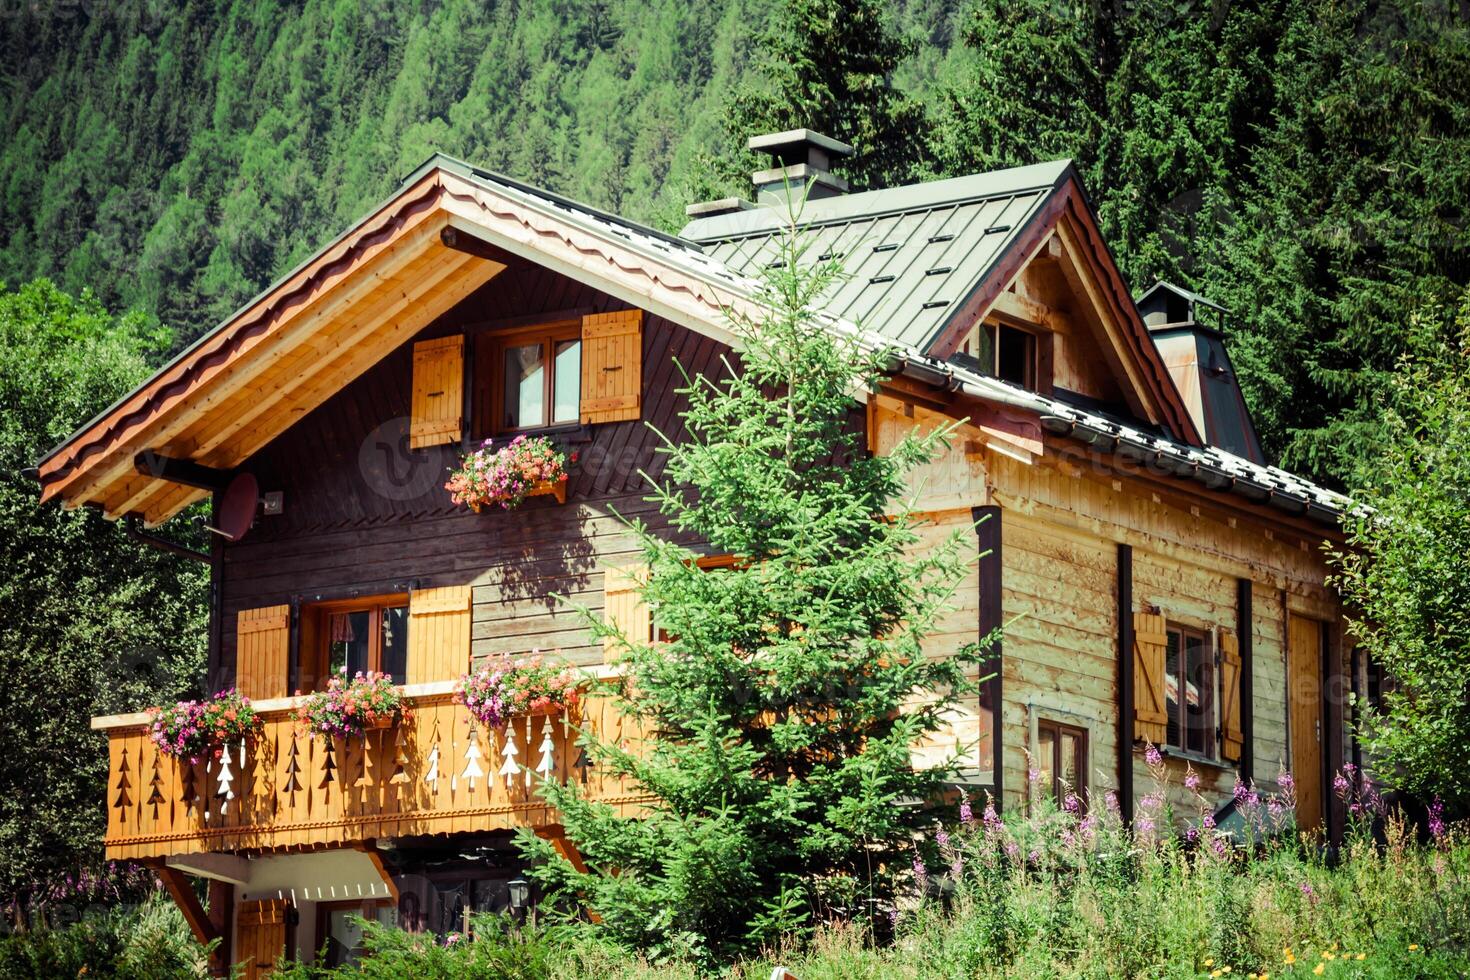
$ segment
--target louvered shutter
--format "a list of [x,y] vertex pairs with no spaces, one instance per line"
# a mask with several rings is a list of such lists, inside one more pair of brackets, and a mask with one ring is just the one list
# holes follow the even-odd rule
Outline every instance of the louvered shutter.
[[1241,718],[1240,682],[1242,667],[1238,639],[1233,632],[1221,629],[1219,633],[1221,707],[1220,712],[1221,748],[1224,758],[1232,762],[1240,761],[1243,742],[1243,732]]
[[463,364],[464,336],[458,335],[414,344],[410,436],[410,445],[413,449],[458,441],[461,437],[463,409]]
[[[650,610],[644,602],[638,589],[646,574],[646,567],[641,565],[619,568],[607,568],[604,578],[604,592],[605,596],[604,619],[607,624],[620,628],[631,642],[647,642],[651,634],[651,621]],[[610,637],[604,640],[604,658],[611,658],[623,652],[615,640]]]
[[580,412],[583,423],[596,423],[635,420],[641,416],[642,311],[636,309],[584,316],[582,320],[582,375]]
[[468,670],[470,659],[471,587],[467,585],[431,589],[415,590],[410,597],[408,635],[407,684],[457,679]]
[[247,980],[270,976],[274,971],[273,967],[285,952],[287,900],[280,899],[241,902],[237,916],[237,943],[236,962],[244,967],[242,976]]
[[1167,641],[1167,626],[1163,616],[1145,613],[1134,613],[1134,691],[1135,737],[1157,745],[1165,744],[1167,736],[1167,721],[1165,685],[1165,672]]
[[236,686],[243,695],[253,700],[287,696],[289,675],[288,661],[290,608],[287,604],[239,611],[237,619]]

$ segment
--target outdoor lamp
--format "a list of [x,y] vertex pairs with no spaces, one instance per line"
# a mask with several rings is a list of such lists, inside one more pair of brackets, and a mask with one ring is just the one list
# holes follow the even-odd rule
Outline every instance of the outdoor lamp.
[[529,898],[529,884],[525,879],[518,877],[507,882],[510,907],[514,910],[519,911],[527,907]]

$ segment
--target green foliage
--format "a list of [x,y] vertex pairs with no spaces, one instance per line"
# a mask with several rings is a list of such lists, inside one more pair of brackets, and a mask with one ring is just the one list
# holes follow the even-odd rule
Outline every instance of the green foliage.
[[922,103],[892,85],[892,74],[918,49],[915,42],[896,28],[888,5],[874,0],[791,0],[778,6],[774,20],[759,37],[759,57],[752,61],[752,72],[728,99],[722,174],[737,194],[747,191],[749,172],[767,165],[742,151],[748,136],[806,127],[854,146],[854,157],[834,163],[834,170],[848,179],[855,191],[915,182],[931,174]]
[[0,688],[0,802],[0,897],[25,901],[25,892],[96,858],[102,825],[106,755],[101,739],[88,728],[90,716],[134,709],[178,696],[203,671],[206,571],[202,566],[137,545],[90,508],[71,512],[39,505],[39,484],[23,472],[70,432],[142,379],[167,338],[141,316],[110,317],[90,294],[70,297],[43,279],[13,291],[0,286],[0,474],[0,674],[6,681]]
[[1428,352],[1407,360],[1393,380],[1391,408],[1383,412],[1384,451],[1364,461],[1354,501],[1366,508],[1349,521],[1346,546],[1334,553],[1338,585],[1351,607],[1351,629],[1363,650],[1395,680],[1380,709],[1366,707],[1365,731],[1376,765],[1388,779],[1428,799],[1438,795],[1460,808],[1470,805],[1470,778],[1463,764],[1464,747],[1470,739],[1470,565],[1470,325],[1470,295],[1465,294],[1450,330],[1451,340],[1425,344]]
[[[732,980],[765,980],[779,963],[804,980],[1026,978],[1158,977],[1163,978],[1340,978],[1461,977],[1470,969],[1470,840],[1461,826],[1423,846],[1392,812],[1385,812],[1382,837],[1374,840],[1365,821],[1353,821],[1345,845],[1331,862],[1312,840],[1287,833],[1255,838],[1250,847],[1195,824],[1195,837],[1125,831],[1112,808],[1096,800],[1092,812],[1074,812],[1040,799],[1025,812],[961,821],[927,841],[936,860],[926,898],[912,897],[878,943],[870,930],[850,922],[825,923],[808,939],[788,938],[752,956],[719,964]],[[589,925],[509,931],[497,920],[481,920],[473,939],[446,946],[444,940],[367,926],[372,960],[333,972],[297,966],[284,976],[297,979],[404,976],[588,980],[690,980],[702,974],[694,961],[651,963],[610,946]],[[1269,823],[1269,803],[1260,802],[1257,817]]]
[[653,495],[680,540],[704,540],[713,553],[735,557],[734,567],[702,570],[693,551],[634,524],[650,573],[639,590],[669,640],[655,643],[584,610],[596,635],[612,638],[626,673],[626,707],[650,733],[645,754],[591,737],[587,744],[599,767],[624,776],[654,801],[636,822],[583,798],[575,785],[543,789],[593,870],[580,874],[532,835],[523,847],[546,861],[535,873],[568,901],[586,901],[612,939],[660,958],[690,958],[712,965],[833,916],[853,916],[891,901],[896,871],[911,861],[910,831],[934,816],[925,810],[953,769],[911,769],[909,748],[940,725],[940,713],[972,689],[973,649],[930,660],[920,649],[974,555],[973,531],[959,532],[933,548],[919,549],[915,522],[896,500],[905,493],[904,474],[933,453],[945,433],[907,439],[886,456],[868,456],[853,423],[857,393],[875,388],[886,354],[824,330],[810,304],[841,272],[831,264],[798,263],[803,249],[793,229],[766,281],[758,310],[731,315],[743,347],[724,378],[694,377],[687,383],[686,440],[663,446],[667,467]]
[[962,22],[965,41],[930,104],[938,169],[945,174],[1073,157],[1125,279],[1141,290],[1158,277],[1184,281],[1234,310],[1229,336],[1234,361],[1268,455],[1305,474],[1340,484],[1377,438],[1376,405],[1417,309],[1441,303],[1470,281],[1470,26],[1434,4],[1306,1],[1215,5],[1205,14],[1178,5],[975,1]]
[[196,943],[177,908],[167,896],[157,892],[139,905],[89,909],[75,924],[0,937],[0,975],[15,980],[51,980],[58,977],[86,977],[101,980],[174,980],[179,977],[208,977],[208,949]]

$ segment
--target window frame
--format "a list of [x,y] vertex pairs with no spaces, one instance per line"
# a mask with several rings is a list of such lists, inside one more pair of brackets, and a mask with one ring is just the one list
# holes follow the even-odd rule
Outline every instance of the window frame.
[[[1035,329],[1005,320],[993,319],[983,322],[968,334],[959,351],[973,358],[980,363],[983,371],[990,376],[1014,384],[1020,384],[1026,391],[1040,391],[1040,357],[1041,337]],[[1000,339],[1002,330],[1009,330],[1025,338],[1025,379],[1020,382],[1002,378],[1000,371]],[[982,358],[981,335],[986,337],[985,343],[989,348],[989,359]]]
[[331,643],[329,625],[331,616],[365,612],[369,613],[367,671],[378,672],[382,670],[382,631],[384,610],[395,608],[404,608],[405,648],[405,676],[392,678],[396,686],[407,682],[408,663],[407,633],[412,619],[409,593],[391,593],[380,595],[314,602],[300,607],[303,633],[299,660],[303,668],[299,675],[303,681],[308,676],[307,665],[312,668],[310,689],[303,683],[302,690],[308,693],[325,689],[327,680],[331,677]]
[[[580,359],[584,355],[581,318],[566,318],[485,333],[476,338],[475,370],[481,382],[474,387],[485,393],[474,426],[477,438],[549,431],[579,426],[581,422],[582,378]],[[539,343],[542,349],[543,365],[543,417],[538,425],[505,426],[505,357],[509,349]],[[574,340],[579,346],[579,369],[577,373],[577,414],[572,420],[557,421],[553,419],[555,396],[555,350],[557,343]]]
[[[1060,806],[1068,792],[1086,804],[1089,787],[1088,761],[1090,757],[1090,730],[1084,726],[1051,719],[1038,717],[1036,721],[1036,752],[1040,754],[1043,734],[1049,730],[1052,735],[1052,757],[1049,761],[1051,778],[1049,786],[1044,788]],[[1064,735],[1076,738],[1078,743],[1076,785],[1066,785],[1061,776],[1061,754]]]
[[[1219,645],[1213,629],[1190,626],[1184,623],[1165,620],[1165,651],[1163,703],[1168,714],[1168,687],[1171,677],[1168,667],[1168,658],[1173,637],[1179,636],[1176,685],[1178,717],[1166,718],[1165,742],[1161,750],[1213,763],[1220,762],[1219,673]],[[1201,729],[1205,735],[1203,749],[1197,750],[1188,747],[1187,658],[1185,637],[1199,638],[1203,661],[1209,672],[1208,682],[1200,687],[1201,698],[1207,697],[1207,712]],[[1179,744],[1168,740],[1168,724],[1171,720],[1177,726]]]

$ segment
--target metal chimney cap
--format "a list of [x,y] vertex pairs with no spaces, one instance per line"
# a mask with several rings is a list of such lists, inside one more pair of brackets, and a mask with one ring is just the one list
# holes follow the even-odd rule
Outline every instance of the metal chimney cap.
[[776,152],[782,149],[803,145],[815,146],[831,154],[844,157],[851,156],[855,151],[852,146],[809,129],[800,128],[776,133],[753,136],[748,139],[747,148],[752,151]]

